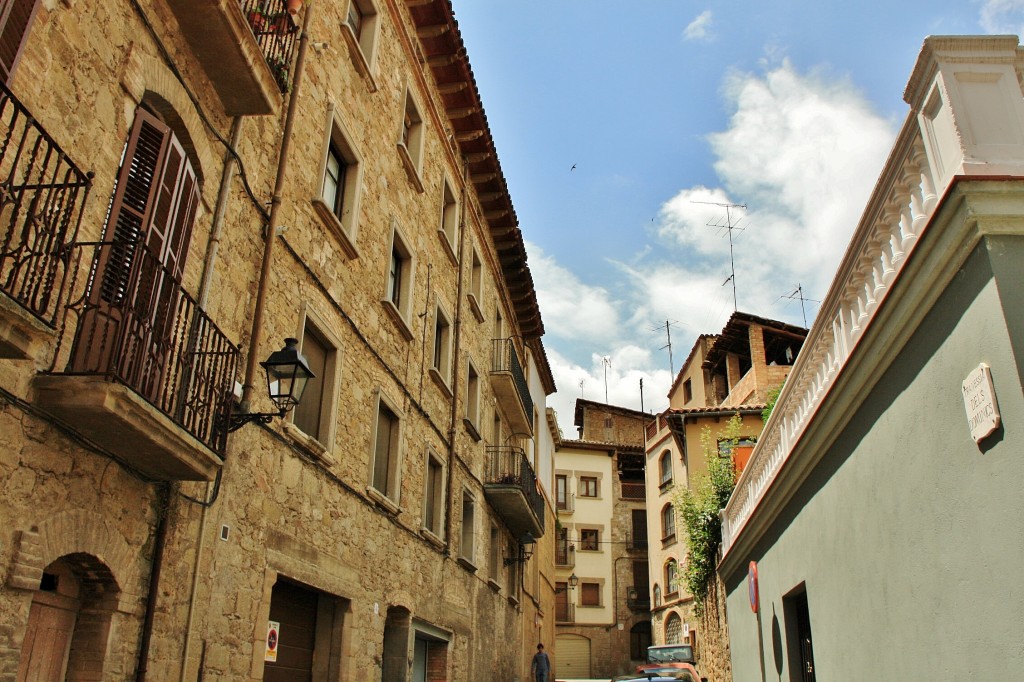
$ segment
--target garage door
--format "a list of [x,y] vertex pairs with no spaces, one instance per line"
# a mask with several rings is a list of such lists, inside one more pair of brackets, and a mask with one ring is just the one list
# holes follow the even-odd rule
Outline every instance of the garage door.
[[577,635],[559,635],[556,639],[556,650],[554,658],[556,678],[591,678],[590,653],[590,639]]
[[270,620],[280,622],[280,635],[277,662],[265,662],[264,673],[264,682],[308,682],[312,680],[312,673],[318,596],[315,592],[287,582],[279,581],[273,587],[270,612]]

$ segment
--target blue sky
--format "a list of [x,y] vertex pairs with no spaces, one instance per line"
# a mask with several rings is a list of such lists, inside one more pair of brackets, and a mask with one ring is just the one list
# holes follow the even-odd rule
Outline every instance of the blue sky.
[[[857,3],[799,0],[713,2],[642,0],[627,3],[602,0],[452,0],[528,250],[546,332],[544,340],[559,391],[550,399],[566,437],[573,437],[572,410],[576,397],[605,400],[614,404],[640,409],[639,379],[644,378],[644,410],[663,410],[671,377],[664,325],[671,320],[673,365],[676,372],[698,334],[719,332],[733,309],[728,240],[723,231],[707,225],[725,220],[723,208],[696,202],[747,204],[734,212],[738,309],[802,325],[800,303],[783,297],[800,285],[810,299],[822,298],[907,111],[901,95],[925,35],[1023,32],[1024,0],[897,0]],[[808,324],[817,309],[808,302]]]

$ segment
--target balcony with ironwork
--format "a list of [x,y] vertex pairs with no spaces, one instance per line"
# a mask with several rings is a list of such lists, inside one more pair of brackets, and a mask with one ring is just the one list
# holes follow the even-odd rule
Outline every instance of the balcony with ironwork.
[[72,282],[69,266],[69,247],[76,239],[91,184],[91,175],[81,171],[6,86],[0,83],[0,293],[0,358],[33,358],[53,343],[60,313]]
[[558,567],[570,568],[575,566],[575,545],[567,538],[560,538],[556,540],[555,551],[555,565]]
[[575,623],[575,604],[567,601],[556,601],[555,608],[555,619],[556,623]]
[[[92,261],[90,282],[85,293],[67,305],[63,323],[74,336],[70,349],[57,348],[53,370],[35,376],[35,404],[146,476],[159,480],[211,480],[221,465],[226,444],[225,421],[230,412],[238,350],[178,282],[171,271],[140,245],[107,242],[99,244],[79,244],[73,261]],[[123,278],[109,276],[114,269],[103,270],[102,264],[113,261],[130,264],[130,270],[120,270]],[[86,258],[91,247],[97,249],[97,258]]]
[[648,552],[648,539],[646,534],[630,532],[631,533],[627,533],[626,545],[627,551],[634,552]]
[[206,0],[200,3],[193,0],[164,0],[178,21],[181,32],[215,88],[226,112],[231,115],[262,115],[274,113],[282,101],[281,93],[287,92],[290,83],[289,76],[298,28],[292,15],[288,13],[285,0]]
[[511,446],[487,446],[487,467],[484,490],[487,499],[501,517],[513,535],[517,538],[529,533],[536,539],[544,534],[544,499],[540,491],[536,476],[522,448]]
[[492,355],[491,376],[493,389],[498,401],[503,407],[512,432],[533,436],[533,402],[519,356],[512,338],[492,340]]
[[646,498],[646,487],[644,482],[640,481],[621,481],[621,499],[626,500],[644,501]]

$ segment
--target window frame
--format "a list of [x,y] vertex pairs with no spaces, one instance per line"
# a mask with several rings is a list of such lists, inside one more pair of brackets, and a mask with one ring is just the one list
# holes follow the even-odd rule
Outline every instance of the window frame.
[[441,536],[444,523],[444,506],[447,462],[429,445],[426,449],[424,464],[424,491],[422,515],[422,529],[439,540]]
[[659,489],[664,489],[672,484],[674,478],[672,465],[671,450],[665,449],[659,458]]
[[[595,475],[582,475],[578,477],[578,497],[590,499],[600,499],[600,477]],[[592,486],[589,484],[593,484],[593,494],[589,494],[588,489]]]
[[439,238],[448,256],[454,265],[459,264],[458,230],[461,213],[461,205],[458,196],[453,188],[454,186],[445,174],[442,180],[441,206],[440,219],[438,230]]
[[[391,236],[386,254],[384,276],[385,280],[384,293],[381,302],[407,341],[411,341],[414,335],[410,323],[412,317],[415,269],[415,259],[407,238],[397,220],[393,218],[391,226]],[[397,287],[392,291],[392,265],[396,252],[400,258]]]
[[[578,550],[588,552],[597,552],[601,551],[600,538],[600,529],[594,528],[579,528],[579,543]],[[593,539],[591,543],[588,541],[585,535],[589,536],[592,534]],[[590,547],[589,548],[588,543],[594,546]]]
[[[359,211],[364,165],[362,156],[352,142],[353,138],[343,121],[334,102],[329,102],[327,110],[327,117],[320,166],[320,186],[317,194],[311,201],[317,215],[348,257],[354,259],[360,256],[357,244],[359,233]],[[329,161],[333,149],[346,163],[344,178],[336,189],[334,205],[327,204],[325,193]]]
[[679,566],[678,562],[675,558],[671,557],[666,560],[663,566],[663,571],[666,588],[665,598],[673,597],[679,594]]
[[[603,595],[602,582],[598,580],[589,580],[585,581],[581,579],[579,583],[580,594],[579,601],[579,606],[589,608],[600,608],[604,606],[602,598]],[[588,603],[585,595],[590,587],[597,598],[595,603]]]
[[453,364],[452,359],[453,353],[452,322],[442,302],[438,300],[435,306],[435,318],[430,371],[432,378],[438,383],[449,398],[453,395],[451,387]]
[[[475,571],[476,553],[476,532],[475,528],[476,510],[476,498],[469,489],[463,488],[460,525],[459,548],[458,558],[471,566]],[[469,522],[467,526],[467,502],[469,507]]]
[[405,88],[398,130],[397,146],[401,160],[411,181],[418,193],[423,193],[424,189],[422,174],[425,140],[426,136],[425,123],[420,107],[411,88],[407,84]]
[[478,323],[483,323],[485,318],[482,310],[483,300],[483,264],[478,251],[474,244],[471,248],[470,271],[469,289],[467,296],[471,310]]
[[480,432],[481,404],[481,386],[482,378],[471,357],[467,352],[466,359],[467,368],[466,375],[466,390],[463,421],[474,441],[478,441],[482,438]]
[[668,503],[661,508],[660,514],[662,537],[661,537],[663,544],[669,544],[676,541],[676,518],[675,509],[672,503]]
[[[401,499],[402,464],[403,454],[403,427],[404,415],[395,402],[388,397],[382,390],[376,390],[375,411],[370,446],[369,477],[369,492],[374,499],[393,512],[398,512]],[[384,470],[386,479],[383,491],[378,487],[377,456],[380,448],[379,437],[382,409],[391,413],[395,420],[389,442],[389,460],[393,459],[391,465]]]
[[[330,327],[322,316],[309,307],[305,307],[300,324],[300,348],[304,350],[308,331],[326,348],[325,370],[312,381],[321,383],[321,392],[318,431],[314,434],[308,432],[295,421],[299,406],[292,410],[290,417],[286,423],[286,431],[308,449],[322,457],[326,456],[334,447],[337,428],[337,407],[339,399],[341,375],[341,341],[329,331]],[[311,387],[307,384],[301,405],[305,403]]]
[[[347,45],[350,58],[357,71],[367,82],[367,87],[370,92],[376,92],[378,88],[375,77],[377,49],[379,43],[380,25],[380,14],[374,0],[349,0],[349,4],[345,7],[344,18],[340,23],[342,35]],[[352,7],[356,7],[359,11],[361,16],[361,24],[358,31],[349,22]]]

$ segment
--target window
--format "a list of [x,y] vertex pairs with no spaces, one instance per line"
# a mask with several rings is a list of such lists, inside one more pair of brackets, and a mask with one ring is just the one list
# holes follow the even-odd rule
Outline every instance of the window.
[[328,447],[332,446],[332,433],[335,398],[335,384],[337,360],[337,342],[330,339],[322,330],[326,325],[318,325],[307,315],[303,330],[301,350],[315,376],[308,381],[300,403],[294,409],[292,419],[294,426],[310,437]]
[[475,561],[475,501],[472,495],[467,491],[463,491],[462,506],[462,513],[460,543],[460,557],[471,563]]
[[368,81],[368,85],[371,92],[376,91],[377,87],[373,77],[374,64],[378,32],[378,15],[373,0],[349,0],[348,8],[343,26],[349,30],[342,30],[343,36],[348,44],[350,57],[359,74]]
[[661,513],[662,533],[662,542],[675,541],[675,510],[673,504],[666,504],[662,509]]
[[675,559],[671,559],[665,563],[664,576],[666,587],[669,595],[675,595],[678,591],[677,579],[678,575],[678,565]]
[[424,191],[420,176],[424,141],[423,122],[417,106],[410,90],[406,90],[402,121],[398,146],[400,155],[410,179],[419,192]]
[[0,73],[5,83],[10,81],[10,76],[17,61],[35,11],[36,0],[15,0],[3,3],[4,7],[0,7],[0,11],[7,16],[0,15],[0,20],[3,24],[0,28]]
[[580,582],[580,605],[587,606],[597,607],[601,605],[600,596],[600,584],[591,582]]
[[665,450],[659,460],[660,486],[663,487],[671,483],[673,479],[671,453],[669,450]]
[[483,272],[482,263],[475,247],[472,251],[471,268],[468,297],[471,309],[478,322],[484,322],[484,317],[482,310],[482,288]]
[[381,394],[378,401],[372,469],[372,488],[394,503],[398,504],[400,472],[400,420],[397,411],[386,402]]
[[439,538],[441,534],[443,511],[444,487],[444,464],[432,449],[428,448],[426,460],[424,504],[423,517],[423,527]]
[[569,509],[568,486],[568,479],[566,474],[557,474],[555,478],[556,502],[556,508],[562,511],[566,511]]
[[581,550],[592,551],[599,551],[599,531],[596,529],[580,529],[580,540]]
[[662,605],[662,593],[660,585],[655,584],[653,588],[653,606],[657,608]]
[[480,439],[479,429],[480,405],[480,380],[479,375],[471,359],[467,359],[467,381],[464,418],[475,441]]
[[450,384],[451,376],[451,325],[447,315],[439,304],[436,308],[434,332],[432,368],[446,387]]
[[459,207],[454,193],[446,177],[442,186],[442,207],[440,219],[439,233],[449,255],[455,263],[458,259],[457,232],[459,217]]
[[582,497],[587,497],[594,498],[598,497],[598,478],[591,476],[581,476],[579,480],[579,495]]
[[691,379],[685,379],[683,386],[684,400],[684,404],[687,404],[691,402],[693,398]]
[[499,543],[500,537],[498,528],[492,524],[490,528],[489,560],[488,573],[489,580],[497,584],[499,573],[499,567],[501,560],[501,556]]
[[319,197],[312,200],[318,216],[349,258],[355,258],[359,255],[355,245],[357,236],[359,195],[362,171],[361,160],[334,107],[332,103],[328,108],[321,188]]
[[392,224],[392,235],[387,267],[384,305],[406,339],[411,341],[413,334],[408,322],[411,317],[412,305],[412,284],[413,262],[412,253],[396,221]]
[[673,612],[667,617],[665,625],[665,644],[682,644],[682,623],[681,618],[678,613]]

